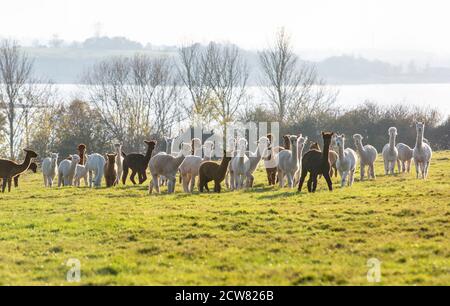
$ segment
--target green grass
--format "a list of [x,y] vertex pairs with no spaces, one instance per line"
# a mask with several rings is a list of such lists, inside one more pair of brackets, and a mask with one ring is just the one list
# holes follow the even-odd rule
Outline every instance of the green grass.
[[[358,182],[351,188],[338,188],[332,193],[325,191],[325,181],[320,181],[317,194],[298,193],[287,189],[265,187],[266,180],[262,169],[258,170],[254,190],[216,194],[188,195],[181,193],[178,183],[176,195],[147,195],[147,186],[129,186],[110,189],[64,188],[44,189],[40,174],[28,174],[21,178],[21,187],[8,194],[0,195],[0,285],[66,285],[67,259],[74,258],[81,260],[81,285],[308,285],[371,285],[367,280],[367,259],[374,257],[381,260],[382,285],[450,285],[450,279],[450,152],[440,152],[434,156],[428,181],[415,180],[415,174],[386,177],[380,174],[376,181]],[[378,175],[382,169],[380,160],[377,165]]]

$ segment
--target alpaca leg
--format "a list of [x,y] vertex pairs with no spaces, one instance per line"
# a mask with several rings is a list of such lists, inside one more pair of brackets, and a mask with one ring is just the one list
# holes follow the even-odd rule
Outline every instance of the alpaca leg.
[[305,179],[307,175],[307,171],[302,171],[301,177],[300,178],[298,187],[298,191],[301,192]]
[[333,166],[333,167],[336,179],[338,176],[338,171],[336,165]]
[[311,194],[312,190],[312,184],[313,182],[312,175],[311,173],[307,183],[308,192],[310,192]]
[[428,173],[430,162],[425,162],[425,169],[424,173],[425,171],[425,177],[423,178],[427,179],[428,175]]
[[360,165],[360,169],[361,181],[364,181],[365,171],[365,166],[362,162]]
[[350,171],[350,175],[349,179],[348,186],[352,186],[354,182],[355,169],[354,169]]
[[384,161],[385,173],[386,176],[389,175],[389,161],[385,160],[387,161]]
[[370,167],[371,175],[372,179],[376,179],[375,170],[375,165],[373,164],[372,163]]
[[204,186],[207,192],[211,191],[210,190],[208,186],[208,182],[205,182]]
[[412,161],[410,160],[409,159],[406,163],[406,169],[407,173],[410,173],[411,169],[411,165]]
[[131,173],[130,179],[133,184],[136,185],[135,177],[137,173],[134,169],[131,169],[132,172]]
[[293,175],[290,173],[287,174],[288,186],[289,188],[293,188]]
[[341,185],[342,188],[345,187],[347,181],[348,171],[344,171],[342,174]]
[[183,190],[186,194],[187,193],[189,192],[189,188],[188,186],[190,181],[189,178],[188,174],[184,173],[182,175],[182,182]]
[[279,168],[277,176],[279,181],[279,187],[282,188],[284,187],[284,175],[283,173]]
[[129,168],[126,166],[123,167],[122,182],[124,186],[126,184],[126,180],[128,175]]
[[331,177],[330,176],[329,174],[324,173],[323,177],[324,177],[327,183],[329,190],[330,191],[332,191],[333,190]]
[[221,186],[219,181],[215,180],[214,183],[214,192],[219,193],[221,192]]
[[139,184],[143,184],[147,179],[146,169],[145,168],[141,170],[139,178]]
[[317,188],[317,180],[318,174],[314,174],[312,177],[312,192],[315,192]]
[[2,193],[4,193],[7,183],[7,178],[5,177],[3,177],[2,188]]
[[419,161],[418,163],[415,159],[416,174],[416,177],[418,180],[419,176]]
[[188,190],[192,193],[193,193],[195,188],[196,177],[194,174],[191,179],[190,186],[190,190]]

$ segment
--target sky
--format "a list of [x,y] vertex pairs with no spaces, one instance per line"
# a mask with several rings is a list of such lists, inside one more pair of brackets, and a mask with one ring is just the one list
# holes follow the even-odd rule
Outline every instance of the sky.
[[450,19],[448,15],[450,4],[447,0],[276,0],[269,1],[265,0],[125,0],[1,0],[0,23],[0,37],[17,39],[29,43],[35,39],[46,41],[56,34],[63,39],[81,41],[99,31],[101,35],[116,36],[124,36],[144,43],[150,42],[155,45],[179,45],[183,43],[195,41],[206,42],[212,40],[232,42],[248,49],[256,49],[264,47],[270,42],[278,28],[284,27],[291,33],[295,49],[332,50],[347,52],[363,49],[396,51],[401,50],[450,54],[450,40],[447,32],[450,27]]

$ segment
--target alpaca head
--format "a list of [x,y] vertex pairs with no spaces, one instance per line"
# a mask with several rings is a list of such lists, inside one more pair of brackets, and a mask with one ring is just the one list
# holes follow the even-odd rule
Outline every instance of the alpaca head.
[[184,156],[186,156],[191,154],[191,148],[192,150],[191,144],[183,142],[182,144],[181,142],[181,148],[180,153]]
[[116,159],[117,153],[113,153],[115,154],[107,154],[107,157],[108,163],[112,164],[115,163]]
[[363,136],[359,134],[355,134],[354,136],[353,134],[353,138],[355,142],[356,143],[361,143],[363,139]]
[[50,157],[52,161],[57,161],[59,154],[57,153],[51,153]]
[[417,122],[416,125],[416,129],[417,133],[422,134],[424,132],[425,124],[422,122]]
[[233,151],[225,150],[223,150],[223,154],[224,154],[222,158],[222,161],[229,161],[227,162],[231,161],[232,157],[233,159]]
[[119,149],[123,146],[119,143],[115,143],[117,144],[114,144],[114,147],[117,149]]
[[269,144],[272,144],[274,138],[272,134],[270,133],[266,135],[266,138],[269,140]]
[[25,154],[31,158],[36,158],[38,156],[37,153],[32,150],[26,149],[23,150],[27,153]]
[[310,146],[310,150],[315,150],[320,151],[320,145],[316,142],[311,142]]
[[30,170],[34,173],[38,172],[37,171],[37,164],[34,162],[32,162],[29,167],[29,171]]
[[298,147],[302,149],[304,148],[308,140],[308,137],[307,136],[303,137],[304,136],[300,135],[297,142],[298,142]]
[[146,140],[143,142],[147,145],[149,149],[153,150],[155,147],[157,143],[156,141],[152,140]]
[[[289,141],[292,148],[292,146],[297,146],[297,141],[298,137],[295,135],[290,135],[289,137]],[[300,137],[302,137],[301,133],[299,136]]]
[[287,147],[290,145],[290,135],[288,134],[283,136],[284,146]]
[[211,151],[214,149],[214,142],[209,140],[205,141],[205,142],[203,146],[204,149]]
[[77,154],[72,154],[74,155],[70,155],[72,162],[73,163],[78,164],[80,160],[80,156]]
[[86,150],[86,145],[84,144],[79,144],[78,147],[77,146],[79,152],[85,152]]
[[260,154],[264,154],[264,152],[266,152],[265,155],[269,155],[270,153],[266,150],[269,148],[270,144],[270,140],[266,137],[262,136],[264,137],[260,137],[258,141],[256,142],[258,146],[258,150]]
[[389,134],[389,136],[397,136],[397,128],[393,127],[389,128],[388,132]]
[[196,149],[200,149],[202,147],[202,143],[200,139],[198,138],[194,138],[191,140],[191,144],[192,148]]
[[344,148],[345,144],[345,135],[343,134],[341,135],[337,135],[336,140],[336,146],[339,148]]
[[248,141],[244,138],[240,138],[238,141],[237,146],[238,150],[243,151],[245,151],[246,150],[248,145]]

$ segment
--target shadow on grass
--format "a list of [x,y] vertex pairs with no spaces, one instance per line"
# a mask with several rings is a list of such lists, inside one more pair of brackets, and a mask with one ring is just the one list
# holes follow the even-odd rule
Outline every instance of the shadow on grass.
[[279,192],[274,194],[262,195],[256,198],[261,199],[270,199],[287,198],[301,195],[304,193],[300,193],[289,191],[285,191],[287,192]]

